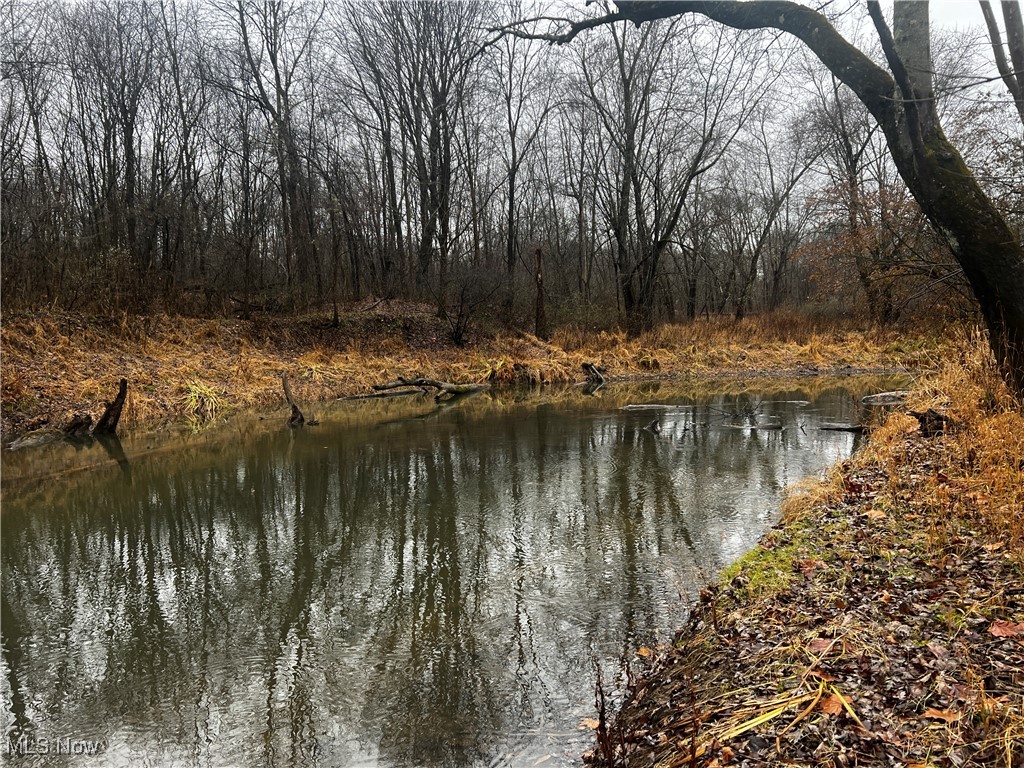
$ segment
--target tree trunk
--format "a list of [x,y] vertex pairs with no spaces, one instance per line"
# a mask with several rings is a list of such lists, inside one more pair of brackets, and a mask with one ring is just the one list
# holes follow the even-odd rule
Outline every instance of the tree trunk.
[[535,335],[542,340],[548,340],[549,336],[545,307],[545,297],[543,279],[543,272],[542,249],[538,248],[536,251],[536,292],[535,315]]

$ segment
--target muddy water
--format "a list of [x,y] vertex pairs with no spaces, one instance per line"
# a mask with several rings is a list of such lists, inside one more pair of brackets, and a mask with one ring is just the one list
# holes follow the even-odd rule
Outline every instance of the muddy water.
[[[611,685],[623,675],[620,660],[668,637],[685,616],[685,603],[703,580],[750,548],[775,520],[782,488],[850,454],[858,437],[817,428],[821,423],[856,421],[859,396],[890,383],[852,379],[741,393],[689,393],[664,385],[608,389],[592,399],[573,391],[537,399],[482,396],[439,411],[429,399],[342,405],[321,412],[321,427],[288,431],[281,415],[171,442],[144,437],[125,442],[120,462],[98,446],[58,447],[5,457],[2,547],[2,711],[6,760],[18,765],[291,766],[444,766],[572,764],[591,743],[582,721],[593,714],[594,657]],[[644,428],[656,417],[661,434]]]

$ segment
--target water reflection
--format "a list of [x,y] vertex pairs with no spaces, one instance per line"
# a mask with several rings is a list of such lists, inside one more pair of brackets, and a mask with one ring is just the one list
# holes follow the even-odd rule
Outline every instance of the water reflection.
[[[588,740],[576,727],[592,706],[591,654],[610,661],[670,632],[682,619],[683,601],[701,577],[747,550],[772,522],[780,488],[850,453],[853,435],[816,430],[817,422],[854,419],[855,401],[844,388],[809,396],[803,392],[713,397],[695,401],[664,390],[654,395],[662,408],[623,411],[595,398],[564,404],[500,404],[484,399],[421,420],[404,413],[357,427],[338,418],[308,430],[260,429],[196,456],[167,453],[62,490],[64,481],[4,503],[2,612],[4,725],[23,753],[47,743],[50,755],[26,755],[18,764],[159,765],[467,765],[571,762]],[[103,740],[102,757],[52,756],[58,738]],[[654,413],[663,427],[660,436],[645,428]]]

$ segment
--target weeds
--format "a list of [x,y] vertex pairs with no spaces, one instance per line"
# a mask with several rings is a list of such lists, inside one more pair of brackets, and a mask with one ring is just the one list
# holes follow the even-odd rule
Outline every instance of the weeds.
[[202,424],[213,420],[223,408],[223,401],[219,393],[212,386],[197,380],[190,380],[185,383],[185,392],[180,401],[181,406],[188,419],[197,424]]

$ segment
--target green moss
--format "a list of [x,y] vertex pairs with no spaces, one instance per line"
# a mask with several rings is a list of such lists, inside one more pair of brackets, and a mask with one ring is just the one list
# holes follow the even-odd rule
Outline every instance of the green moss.
[[790,532],[785,542],[777,542],[775,534],[769,534],[763,542],[734,563],[723,570],[721,577],[722,583],[731,583],[740,576],[740,583],[748,598],[770,597],[784,591],[798,575],[798,561],[809,556],[814,551],[809,530],[797,529]]

